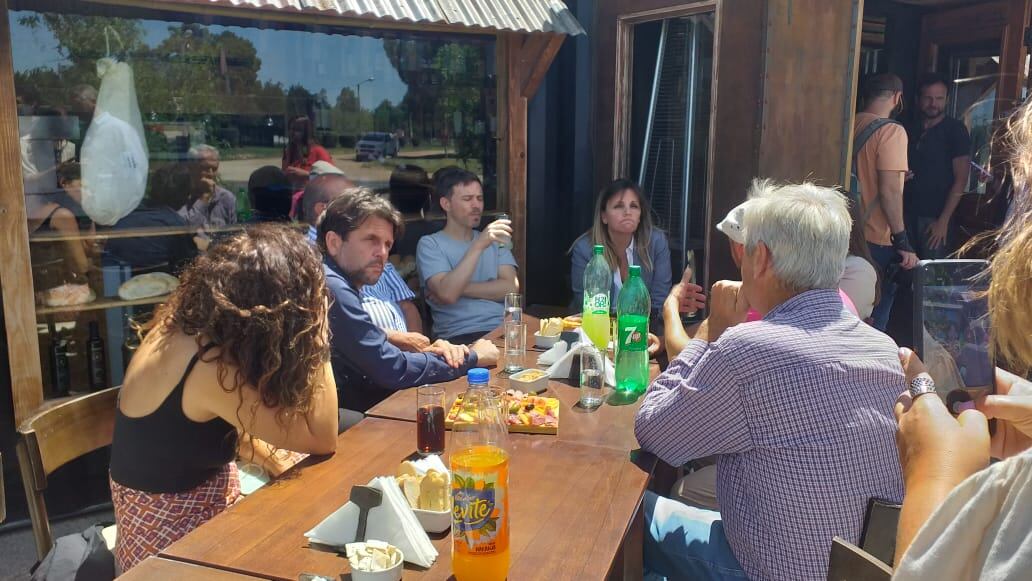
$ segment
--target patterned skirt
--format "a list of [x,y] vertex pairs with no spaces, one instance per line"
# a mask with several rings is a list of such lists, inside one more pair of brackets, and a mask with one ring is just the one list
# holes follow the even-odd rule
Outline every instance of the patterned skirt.
[[117,529],[117,538],[115,554],[119,570],[124,573],[144,559],[153,556],[236,502],[240,497],[240,485],[235,463],[230,462],[212,477],[194,489],[177,493],[148,493],[124,486],[109,478]]

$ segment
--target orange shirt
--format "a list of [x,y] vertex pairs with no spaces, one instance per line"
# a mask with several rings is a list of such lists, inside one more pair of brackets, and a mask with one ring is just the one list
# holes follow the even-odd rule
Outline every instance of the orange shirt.
[[[897,171],[903,173],[908,172],[908,140],[906,132],[900,124],[890,124],[881,128],[870,137],[858,154],[856,172],[862,195],[861,216],[868,216],[864,234],[868,242],[884,246],[891,246],[891,229],[881,205],[876,199],[878,194],[878,171]],[[879,117],[871,113],[861,112],[855,116],[854,136],[859,134],[868,125]]]

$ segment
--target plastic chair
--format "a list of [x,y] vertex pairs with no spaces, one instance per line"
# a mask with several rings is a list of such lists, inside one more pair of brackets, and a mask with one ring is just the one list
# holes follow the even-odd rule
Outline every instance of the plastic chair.
[[[55,401],[23,422],[18,429],[17,453],[38,555],[41,560],[54,544],[45,503],[44,493],[47,487],[47,477],[63,465],[88,453],[111,444],[113,436],[119,386],[101,391]],[[111,549],[114,544],[113,525],[104,535]]]

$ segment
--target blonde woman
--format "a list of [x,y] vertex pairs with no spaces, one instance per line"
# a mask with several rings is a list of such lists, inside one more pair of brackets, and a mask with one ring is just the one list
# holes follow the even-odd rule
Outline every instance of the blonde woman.
[[[975,410],[967,410],[954,419],[938,397],[902,395],[895,411],[899,422],[898,444],[906,491],[897,534],[895,579],[1028,579],[1032,565],[1032,383],[1021,378],[1032,368],[1032,207],[1032,104],[1026,104],[1008,121],[1009,150],[1013,152],[1012,168],[1017,194],[1010,217],[998,236],[998,248],[990,267],[991,281],[988,297],[993,346],[998,359],[1006,362],[1019,376],[997,368],[995,382],[996,394],[978,399]],[[929,377],[922,362],[908,350],[900,350],[909,384],[920,377]],[[996,419],[995,431],[990,435],[986,419]],[[990,457],[1006,459],[987,469]]]
[[582,301],[584,271],[591,258],[594,245],[604,245],[606,259],[613,272],[613,282],[611,292],[611,306],[615,308],[617,297],[631,265],[641,265],[641,276],[649,291],[653,312],[659,311],[670,292],[672,281],[670,250],[665,234],[653,225],[651,211],[648,201],[637,184],[629,180],[619,179],[607,186],[597,198],[592,228],[580,236],[571,246],[571,284],[573,295],[573,307],[579,309]]

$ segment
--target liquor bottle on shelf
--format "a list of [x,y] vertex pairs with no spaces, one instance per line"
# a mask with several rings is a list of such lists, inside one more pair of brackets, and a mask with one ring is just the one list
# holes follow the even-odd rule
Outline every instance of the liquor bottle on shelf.
[[106,363],[106,356],[104,342],[99,333],[99,326],[97,321],[91,321],[89,324],[89,337],[86,350],[88,367],[88,375],[90,391],[98,391],[108,387],[108,383]]
[[53,397],[63,397],[70,394],[71,376],[67,350],[67,338],[61,333],[52,322],[49,326],[51,341],[49,353],[49,360],[51,372],[52,393]]

